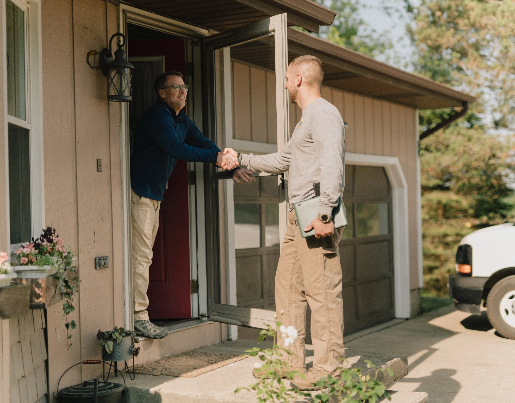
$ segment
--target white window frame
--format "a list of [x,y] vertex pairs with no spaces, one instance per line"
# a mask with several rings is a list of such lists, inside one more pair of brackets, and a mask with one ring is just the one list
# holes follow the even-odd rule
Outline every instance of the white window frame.
[[[5,191],[6,199],[6,212],[7,220],[6,235],[11,252],[21,244],[10,244],[10,210],[8,144],[8,125],[12,124],[29,130],[30,148],[30,181],[31,203],[31,237],[39,235],[45,223],[44,214],[45,210],[44,201],[43,123],[42,104],[42,60],[41,25],[41,0],[10,0],[25,13],[25,41],[26,115],[26,120],[19,119],[8,114],[7,89],[7,58],[3,54],[4,86],[4,109],[5,123],[4,127],[5,139],[5,155],[6,187]],[[4,43],[3,49],[7,49],[6,23],[2,20]],[[2,0],[3,15],[6,15],[6,0]]]

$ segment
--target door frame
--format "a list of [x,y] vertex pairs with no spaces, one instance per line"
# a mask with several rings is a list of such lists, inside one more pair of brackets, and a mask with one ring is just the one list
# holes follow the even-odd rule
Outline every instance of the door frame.
[[[204,183],[202,164],[188,163],[188,170],[195,172],[195,179],[189,187],[190,233],[190,256],[191,278],[198,281],[199,289],[197,294],[192,294],[192,310],[199,316],[207,315],[207,282],[205,245],[204,208],[203,186],[195,185]],[[130,146],[128,133],[129,127],[129,107],[127,103],[120,103],[120,147],[122,214],[123,229],[122,234],[123,253],[124,313],[124,327],[133,329],[134,321],[131,262],[130,172]],[[119,30],[122,34],[127,35],[129,23],[191,40],[196,41],[209,34],[208,30],[154,14],[125,4],[119,4]],[[193,89],[192,103],[187,105],[194,108],[192,119],[202,131],[202,99],[200,66],[200,46],[193,43],[190,49],[186,46],[186,58],[196,59],[199,63],[193,63],[194,75],[194,83],[188,83]]]
[[[230,34],[222,34],[203,38],[203,52],[204,108],[204,122],[205,134],[214,142],[225,147],[233,144],[232,136],[226,135],[232,132],[231,102],[230,57],[228,47],[257,39],[274,32],[275,51],[276,100],[277,120],[277,150],[281,150],[289,139],[289,100],[285,85],[285,74],[288,63],[287,22],[286,14],[280,14],[237,29]],[[205,166],[206,179],[205,183],[206,205],[206,214],[208,225],[207,253],[210,258],[207,262],[209,310],[209,319],[234,325],[246,325],[259,328],[266,328],[268,324],[274,324],[274,312],[261,309],[236,306],[237,300],[235,269],[235,255],[227,248],[226,255],[221,257],[219,243],[219,231],[222,224],[228,237],[223,241],[230,241],[234,239],[234,214],[230,185],[223,196],[224,200],[226,221],[219,223],[219,203],[218,180],[228,177],[227,175],[219,174],[214,166]],[[280,208],[279,225],[280,239],[284,238],[287,221],[287,202],[283,202]],[[218,74],[223,92],[221,104],[217,105],[215,83]],[[215,50],[221,50],[223,72],[216,71]],[[226,264],[226,279],[218,278],[220,285],[216,281],[222,259]],[[222,122],[217,122],[217,106],[224,109],[225,114]],[[231,137],[230,141],[226,138],[217,138],[217,131],[222,125],[225,129],[226,137]],[[237,328],[232,326],[230,335],[234,340],[237,336]],[[220,301],[215,303],[215,296],[220,293]],[[221,295],[226,287],[227,295]],[[222,303],[226,296],[228,301]],[[220,283],[225,280],[225,284]]]

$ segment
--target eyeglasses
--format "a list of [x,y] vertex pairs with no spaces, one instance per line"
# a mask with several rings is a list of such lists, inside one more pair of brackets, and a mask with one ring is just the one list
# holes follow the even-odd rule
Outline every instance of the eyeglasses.
[[174,84],[169,86],[168,86],[160,88],[160,89],[164,89],[171,88],[175,90],[175,91],[179,91],[183,90],[187,92],[189,90],[189,86],[188,85],[184,85]]

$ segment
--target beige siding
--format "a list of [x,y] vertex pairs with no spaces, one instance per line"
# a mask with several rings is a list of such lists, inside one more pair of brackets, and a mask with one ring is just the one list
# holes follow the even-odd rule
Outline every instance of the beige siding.
[[[344,120],[348,125],[346,132],[346,152],[398,157],[407,182],[408,192],[411,286],[412,289],[418,288],[417,256],[419,252],[417,245],[417,206],[416,202],[417,182],[417,166],[416,162],[418,151],[416,128],[416,113],[414,109],[383,101],[345,92],[334,88],[323,86],[321,91],[323,97],[334,104],[340,111]],[[259,134],[255,130],[267,130],[268,143],[274,136],[273,130],[276,118],[274,107],[275,102],[272,98],[274,77],[273,73],[267,72],[267,99],[268,105],[266,117],[268,121],[268,127],[254,125],[255,115],[264,116],[259,106],[263,101],[263,96],[256,95],[256,89],[264,87],[250,84],[262,80],[263,74],[258,69],[233,62],[233,86],[235,95],[234,104],[240,113],[234,115],[235,138],[243,138],[241,131],[250,129],[252,133],[245,133],[248,139],[255,140],[264,138],[264,134]],[[290,133],[294,130],[296,123],[301,119],[301,110],[295,105],[290,105]]]
[[[71,365],[83,359],[100,357],[100,351],[95,338],[96,331],[123,325],[123,292],[122,237],[119,104],[106,102],[106,80],[99,70],[90,69],[85,62],[86,53],[93,48],[99,50],[106,46],[106,29],[109,36],[118,31],[117,7],[108,3],[106,28],[106,3],[98,0],[84,0],[72,3],[66,0],[49,0],[42,3],[43,93],[46,224],[56,227],[60,235],[71,244],[79,258],[80,292],[76,301],[77,311],[71,317],[78,320],[78,328],[72,331],[71,349],[67,350],[66,332],[63,325],[61,304],[54,305],[48,311],[49,330],[50,390],[55,390],[58,378]],[[68,374],[64,385],[74,384],[97,375],[99,370],[97,366],[85,366],[82,375],[78,369]],[[109,256],[110,265],[108,270],[94,270],[95,256]],[[102,158],[103,172],[97,172],[95,161]]]

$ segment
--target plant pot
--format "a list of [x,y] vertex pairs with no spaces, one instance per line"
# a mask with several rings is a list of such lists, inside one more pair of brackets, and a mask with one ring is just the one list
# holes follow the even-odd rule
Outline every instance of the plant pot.
[[16,273],[12,272],[8,274],[0,274],[0,288],[9,286],[12,280],[17,277]]
[[102,348],[102,357],[103,361],[127,361],[132,359],[134,350],[134,345],[132,336],[125,336],[120,343],[113,342],[113,349],[111,353],[107,353],[104,346]]
[[64,298],[57,289],[58,283],[53,274],[47,277],[37,278],[18,278],[14,280],[18,283],[30,285],[31,289],[30,294],[30,309],[47,309]]

